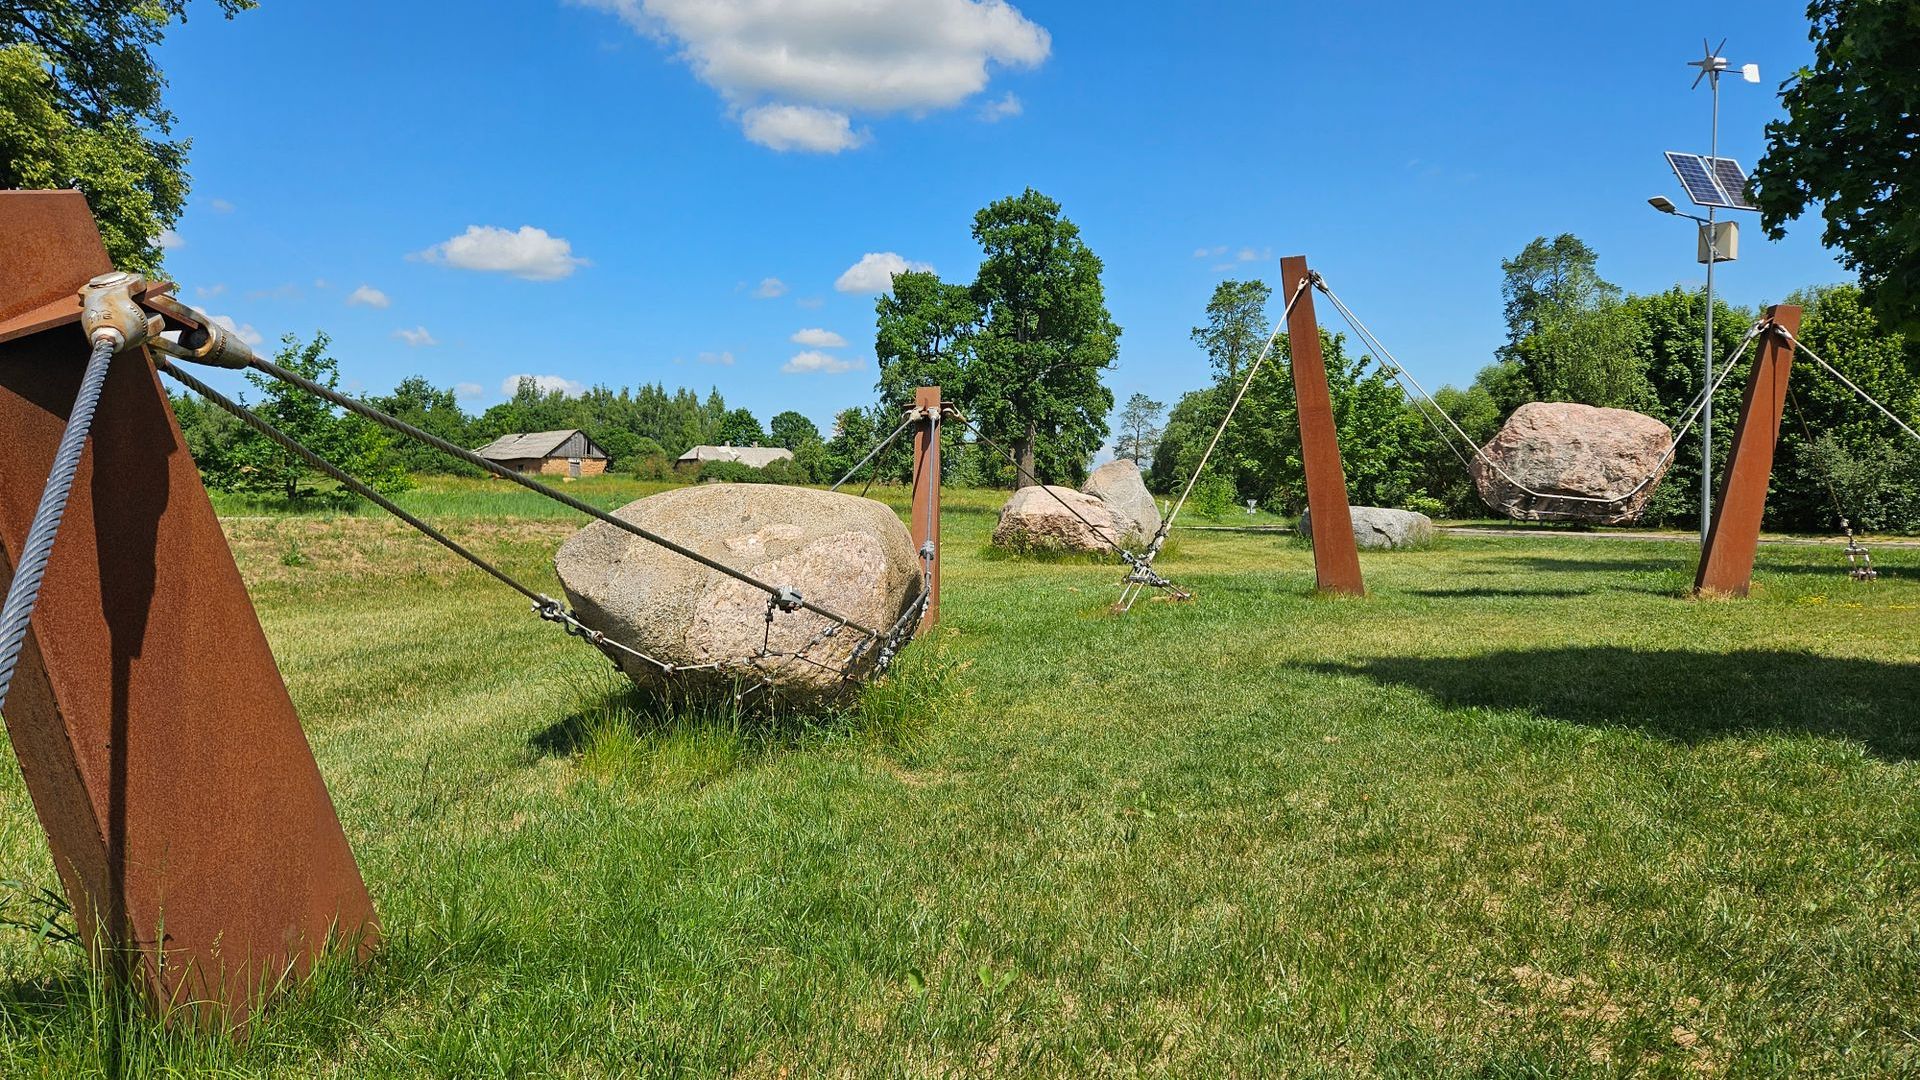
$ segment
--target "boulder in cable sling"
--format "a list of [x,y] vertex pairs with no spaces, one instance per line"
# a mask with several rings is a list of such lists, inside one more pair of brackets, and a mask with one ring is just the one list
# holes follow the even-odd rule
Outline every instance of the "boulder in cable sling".
[[1636,412],[1561,402],[1534,402],[1520,406],[1470,464],[1478,495],[1491,508],[1518,520],[1568,520],[1607,525],[1630,524],[1638,519],[1670,464],[1674,433],[1664,423]]
[[[874,670],[881,650],[860,632],[846,627],[827,639],[813,640],[833,622],[808,610],[777,611],[768,627],[768,593],[604,522],[594,522],[564,542],[554,562],[570,605],[581,622],[613,639],[674,666],[722,665],[666,675],[658,667],[614,650],[609,653],[631,679],[644,686],[680,688],[766,676],[787,696],[830,696],[850,690]],[[667,491],[625,505],[613,514],[773,586],[791,586],[807,600],[884,634],[919,599],[923,569],[908,532],[891,508],[874,500],[812,489],[760,484],[707,484]],[[783,657],[805,647],[806,660]]]
[[1104,501],[1064,486],[1027,486],[1016,491],[1002,509],[991,539],[993,545],[1019,551],[1056,551],[1082,553],[1110,553],[1132,526],[1121,523],[1114,511]]
[[1081,487],[1081,491],[1102,501],[1114,512],[1117,521],[1132,539],[1144,544],[1158,532],[1161,524],[1161,517],[1154,498],[1145,485],[1138,466],[1134,461],[1122,458],[1105,464],[1094,470]]

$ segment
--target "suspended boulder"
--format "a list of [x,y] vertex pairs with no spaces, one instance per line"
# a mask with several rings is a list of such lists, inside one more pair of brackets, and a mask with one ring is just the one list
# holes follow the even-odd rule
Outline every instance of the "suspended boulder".
[[[777,611],[768,622],[768,593],[604,522],[594,522],[564,542],[554,562],[570,605],[583,624],[679,670],[672,672],[612,648],[607,653],[641,686],[684,688],[766,678],[788,697],[828,697],[848,691],[873,672],[881,651],[866,635],[845,627],[824,638],[834,621],[807,610]],[[906,528],[886,504],[852,495],[779,485],[718,483],[676,489],[640,499],[613,514],[773,586],[791,587],[809,601],[884,634],[920,597],[922,567]]]
[[[1358,548],[1378,550],[1424,547],[1435,539],[1435,526],[1429,517],[1420,513],[1401,509],[1360,506],[1351,506],[1350,510],[1353,534]],[[1298,526],[1300,534],[1310,540],[1312,536],[1310,511],[1302,514]]]
[[1128,542],[1143,543],[1153,537],[1160,528],[1161,518],[1155,499],[1146,487],[1137,464],[1129,459],[1117,459],[1094,470],[1081,487],[1081,492],[1099,499],[1114,513],[1116,521],[1128,535]]
[[1671,462],[1673,434],[1666,424],[1637,412],[1560,402],[1522,404],[1470,464],[1478,494],[1489,508],[1520,521],[1567,520],[1606,525],[1630,524],[1637,521]]
[[1123,523],[1105,501],[1066,487],[1049,485],[1024,487],[1016,491],[1003,507],[990,541],[997,546],[1018,551],[1053,551],[1083,553],[1110,553],[1132,526]]

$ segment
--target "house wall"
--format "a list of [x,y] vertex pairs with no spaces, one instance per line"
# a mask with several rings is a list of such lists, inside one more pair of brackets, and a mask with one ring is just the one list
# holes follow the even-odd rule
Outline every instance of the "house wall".
[[[531,469],[543,475],[556,476],[570,476],[570,464],[568,458],[563,456],[543,459],[537,463],[537,469]],[[585,477],[603,475],[606,469],[607,460],[598,458],[585,458],[580,461],[580,476]],[[534,466],[535,462],[528,462],[528,466]],[[525,468],[521,471],[531,471]]]

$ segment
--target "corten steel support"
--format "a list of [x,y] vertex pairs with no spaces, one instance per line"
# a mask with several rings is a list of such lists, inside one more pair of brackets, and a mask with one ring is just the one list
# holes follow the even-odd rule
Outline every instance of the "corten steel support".
[[1791,305],[1769,307],[1765,317],[1769,324],[1753,362],[1717,508],[1709,530],[1696,577],[1695,591],[1697,595],[1744,597],[1749,593],[1759,536],[1788,387],[1794,349],[1790,335],[1798,335],[1802,309]]
[[[242,1023],[284,976],[302,977],[331,940],[347,948],[370,949],[378,930],[364,884],[226,541],[146,352],[137,348],[114,358],[4,715],[9,734],[80,929],[115,975],[132,979],[162,1008],[188,1006],[201,1021]],[[75,291],[92,276],[111,268],[82,196],[73,192],[0,192],[0,449],[0,589],[9,582],[88,354]]]
[[1360,596],[1365,592],[1352,525],[1350,508],[1311,288],[1299,292],[1310,273],[1303,255],[1281,260],[1284,297],[1299,296],[1288,319],[1288,339],[1307,491],[1318,590],[1324,593]]
[[924,418],[914,437],[914,486],[910,532],[916,551],[922,550],[930,541],[933,545],[930,572],[930,597],[921,623],[922,629],[937,624],[939,615],[941,546],[940,539],[941,445],[942,394],[939,386],[917,388],[915,408]]

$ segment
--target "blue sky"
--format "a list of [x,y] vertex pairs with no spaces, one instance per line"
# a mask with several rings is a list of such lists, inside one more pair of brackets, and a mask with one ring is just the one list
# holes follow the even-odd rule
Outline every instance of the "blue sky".
[[[462,391],[471,410],[499,400],[509,377],[529,373],[568,383],[710,385],[763,418],[792,407],[826,425],[837,408],[872,401],[873,273],[850,272],[872,253],[969,280],[979,259],[968,230],[978,207],[1030,185],[1058,199],[1105,263],[1109,307],[1125,331],[1111,385],[1120,401],[1138,389],[1169,402],[1208,376],[1187,334],[1222,276],[1278,277],[1277,257],[1302,252],[1423,382],[1468,381],[1502,339],[1499,262],[1537,235],[1573,231],[1598,248],[1604,275],[1633,291],[1700,281],[1689,226],[1646,207],[1649,194],[1680,195],[1660,151],[1707,149],[1708,95],[1688,89],[1703,34],[1762,68],[1763,84],[1724,83],[1721,151],[1752,166],[1781,81],[1811,56],[1801,0],[1593,4],[981,3],[964,0],[606,0],[488,4],[269,1],[230,23],[197,8],[161,51],[179,132],[192,138],[193,195],[167,264],[188,299],[265,337],[328,330],[348,386],[376,392],[415,372]],[[1743,215],[1742,259],[1716,278],[1730,300],[1750,305],[1847,276],[1819,245],[1817,220],[1773,244]]]

